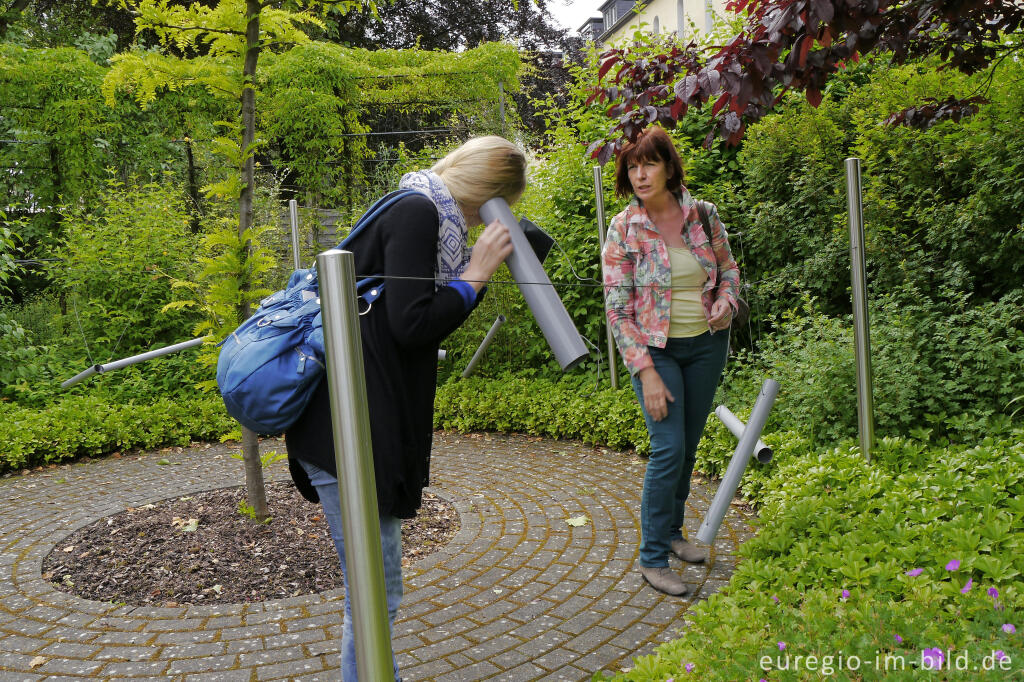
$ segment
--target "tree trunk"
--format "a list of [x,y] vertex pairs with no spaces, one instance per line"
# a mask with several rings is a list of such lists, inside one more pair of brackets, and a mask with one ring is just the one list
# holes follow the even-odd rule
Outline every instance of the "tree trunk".
[[185,149],[187,165],[187,193],[192,202],[192,217],[190,221],[190,228],[193,234],[198,234],[201,229],[202,207],[196,175],[194,156],[190,138],[185,140]]
[[[239,202],[240,211],[239,228],[240,235],[250,228],[253,222],[254,170],[253,142],[255,138],[255,97],[254,82],[259,53],[259,16],[261,8],[259,0],[246,0],[246,47],[243,70],[243,87],[241,95],[242,139],[242,187]],[[259,453],[257,435],[245,427],[242,427],[242,453],[245,466],[247,498],[258,522],[263,522],[269,517],[261,462]],[[246,320],[251,314],[249,304],[244,302],[239,305],[239,322]],[[245,281],[242,287],[247,290],[251,283]],[[251,249],[251,243],[246,241],[245,250]]]

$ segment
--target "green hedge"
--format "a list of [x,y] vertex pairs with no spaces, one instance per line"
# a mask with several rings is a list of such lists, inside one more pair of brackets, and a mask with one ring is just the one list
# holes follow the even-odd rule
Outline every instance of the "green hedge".
[[100,397],[86,395],[69,397],[43,409],[19,407],[8,403],[0,403],[0,472],[68,460],[81,456],[94,456],[134,447],[149,448],[167,444],[183,445],[195,440],[216,439],[234,430],[238,425],[227,415],[219,395],[204,396],[188,401],[159,400],[149,405],[111,403]]

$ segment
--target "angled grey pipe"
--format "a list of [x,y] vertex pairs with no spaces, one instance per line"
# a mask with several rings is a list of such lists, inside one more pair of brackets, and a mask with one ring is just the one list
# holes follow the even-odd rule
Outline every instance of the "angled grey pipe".
[[749,461],[756,442],[759,438],[778,393],[779,385],[775,380],[767,379],[764,383],[753,408],[751,415],[717,490],[706,516],[699,529],[696,536],[699,541],[706,544],[712,544],[716,537],[722,521],[737,490],[741,479]]
[[103,364],[96,364],[62,383],[61,388],[67,388],[94,374],[100,374],[118,369],[200,345],[210,337],[202,337],[157,349],[133,356]]
[[498,219],[508,228],[513,245],[513,252],[506,260],[509,269],[563,371],[567,371],[585,359],[589,354],[584,343],[573,322],[535,254],[506,201],[500,197],[485,202],[478,213],[486,224]]
[[[715,414],[719,419],[737,439],[741,439],[746,427],[742,421],[724,405],[720,405],[715,409]],[[753,453],[756,459],[762,464],[769,463],[773,456],[773,452],[771,448],[765,444],[762,440],[758,439],[755,444]]]
[[466,378],[471,375],[482,357],[500,328],[506,321],[505,315],[499,314],[492,325],[478,348],[462,373],[462,378]]

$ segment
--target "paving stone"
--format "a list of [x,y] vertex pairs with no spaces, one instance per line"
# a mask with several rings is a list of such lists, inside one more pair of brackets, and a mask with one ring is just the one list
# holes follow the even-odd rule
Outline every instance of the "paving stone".
[[[736,565],[735,548],[755,532],[756,519],[730,510],[707,565],[671,564],[696,591],[694,599],[669,598],[647,588],[636,573],[640,489],[645,463],[637,457],[577,443],[548,441],[496,434],[465,436],[439,432],[434,440],[432,489],[459,509],[462,528],[449,546],[406,569],[405,597],[395,628],[395,649],[406,680],[587,680],[595,671],[628,668],[631,658],[681,634],[687,607],[725,585]],[[171,607],[122,605],[86,600],[56,590],[38,574],[43,558],[77,529],[124,508],[200,490],[238,485],[234,461],[200,448],[175,453],[176,468],[151,467],[147,455],[90,460],[53,470],[0,479],[0,499],[11,501],[0,512],[0,680],[148,678],[178,682],[250,682],[254,680],[337,680],[344,589],[260,603]],[[715,490],[695,479],[688,505],[685,531],[693,536]],[[585,527],[567,528],[565,518],[585,514],[591,520]],[[287,479],[284,466],[268,470],[269,478]],[[280,440],[265,439],[262,446],[284,448]],[[47,658],[34,669],[29,665],[37,654]],[[54,483],[62,476],[75,487]]]

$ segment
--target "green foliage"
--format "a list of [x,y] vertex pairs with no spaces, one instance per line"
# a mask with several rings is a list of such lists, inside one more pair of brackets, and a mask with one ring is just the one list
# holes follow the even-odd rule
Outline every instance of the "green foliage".
[[643,418],[632,391],[597,389],[584,377],[567,377],[563,380],[531,379],[513,375],[507,375],[491,380],[475,377],[463,380],[452,380],[438,388],[435,401],[434,427],[464,431],[488,430],[507,432],[523,432],[555,438],[576,439],[622,449],[635,448],[640,452],[649,452],[649,442]]
[[[1012,530],[1024,522],[1024,509],[1018,501],[1024,488],[1024,451],[1019,430],[1006,440],[987,439],[972,447],[938,448],[910,439],[884,439],[869,464],[851,447],[808,453],[805,443],[772,442],[778,458],[757,492],[750,496],[760,503],[759,534],[740,548],[742,559],[727,588],[688,610],[689,627],[682,638],[661,646],[654,656],[639,658],[631,671],[612,677],[617,680],[662,680],[690,669],[700,679],[819,679],[823,656],[829,656],[838,679],[861,679],[857,674],[839,669],[838,655],[874,662],[876,653],[904,657],[907,672],[920,665],[921,650],[930,648],[953,649],[958,656],[966,650],[977,668],[951,672],[948,679],[1005,679],[1005,668],[982,676],[982,658],[1000,649],[1014,661],[1022,660],[1024,646],[1001,629],[1002,623],[1018,623],[1024,598],[1019,577],[1024,568],[1020,535]],[[795,655],[818,657],[817,670],[792,667]],[[775,657],[790,654],[790,671],[782,671]]]
[[[913,305],[899,302],[909,292],[885,296],[875,301],[870,310],[874,419],[878,435],[929,434],[933,437],[976,438],[987,432],[1004,431],[1010,424],[1007,405],[1019,392],[1016,379],[1024,370],[1024,291],[1017,290],[999,300],[971,307],[963,295],[952,295],[940,305],[928,303],[922,294]],[[852,319],[827,316],[814,310],[813,301],[806,300],[803,308],[782,315],[773,334],[763,338],[758,355],[729,368],[724,385],[731,404],[753,404],[761,376],[770,376],[781,382],[782,390],[771,417],[772,426],[803,433],[821,443],[834,442],[857,434],[856,382]]]
[[205,396],[184,400],[159,399],[150,404],[135,404],[119,400],[113,401],[91,394],[69,396],[43,409],[24,407],[0,402],[0,470],[9,470],[66,461],[82,456],[93,456],[134,447],[153,448],[159,445],[185,445],[195,440],[215,440],[223,433],[229,432],[235,423],[224,410],[223,403],[219,396]]
[[111,179],[103,203],[94,210],[70,206],[64,213],[65,238],[60,254],[64,261],[53,267],[51,275],[55,283],[72,304],[76,327],[81,333],[71,341],[85,356],[83,344],[88,344],[89,355],[99,362],[114,358],[116,352],[125,354],[181,341],[196,318],[186,312],[161,309],[171,298],[171,280],[189,277],[196,254],[197,240],[190,230],[190,216],[180,192],[172,186],[154,183],[129,187]]

